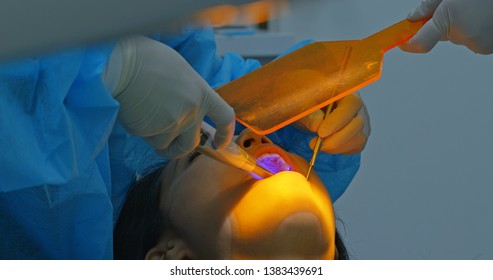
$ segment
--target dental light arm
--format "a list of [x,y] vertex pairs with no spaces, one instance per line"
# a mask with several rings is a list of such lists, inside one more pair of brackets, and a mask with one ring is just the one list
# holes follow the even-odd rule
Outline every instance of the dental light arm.
[[54,0],[4,0],[0,9],[0,32],[2,39],[0,46],[0,62],[17,58],[42,54],[80,45],[94,43],[117,38],[129,34],[143,32],[156,32],[169,28],[170,24],[182,21],[193,13],[202,9],[223,4],[242,4],[253,1],[243,0],[222,1],[218,0],[144,0],[140,1],[120,0],[68,0],[64,1]]

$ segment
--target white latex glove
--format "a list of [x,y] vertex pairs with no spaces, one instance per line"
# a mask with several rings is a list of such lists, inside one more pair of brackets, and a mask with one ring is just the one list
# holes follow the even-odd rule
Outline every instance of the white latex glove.
[[[358,93],[353,93],[335,102],[333,111],[324,119],[325,115],[322,110],[318,110],[304,118],[297,121],[296,124],[303,129],[313,132],[317,132],[319,136],[323,139],[321,151],[333,154],[352,154],[361,152],[364,149],[371,132],[370,120],[368,112],[364,103]],[[314,137],[309,144],[312,149],[315,147],[316,137]]]
[[171,48],[159,42],[143,36],[132,36],[120,40],[111,56],[103,78],[105,84],[112,93],[114,98],[120,103],[119,121],[126,129],[131,134],[142,137],[156,149],[159,155],[169,158],[180,157],[188,153],[198,145],[200,125],[206,115],[216,124],[217,130],[214,139],[214,143],[218,148],[223,147],[231,141],[234,131],[234,111],[194,70],[181,55]]
[[408,19],[414,21],[431,18],[407,43],[401,46],[402,50],[410,52],[428,52],[434,47],[439,40],[448,40],[459,45],[464,45],[474,52],[482,54],[488,54],[493,53],[493,0],[422,0],[419,6],[409,14]]

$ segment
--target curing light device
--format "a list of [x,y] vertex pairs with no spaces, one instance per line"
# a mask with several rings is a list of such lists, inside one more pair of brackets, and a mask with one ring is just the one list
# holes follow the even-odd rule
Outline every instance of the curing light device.
[[273,175],[273,173],[256,164],[256,159],[235,143],[231,142],[227,147],[219,149],[214,149],[212,143],[213,137],[215,133],[215,129],[205,122],[202,122],[201,129],[201,135],[200,144],[195,150],[209,157],[228,165],[242,170],[253,175],[253,177],[258,179],[267,178]]

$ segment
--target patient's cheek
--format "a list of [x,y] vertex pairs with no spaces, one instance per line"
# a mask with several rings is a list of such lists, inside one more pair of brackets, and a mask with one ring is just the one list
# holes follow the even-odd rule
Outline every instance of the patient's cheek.
[[[282,258],[281,254],[289,258],[332,258],[335,252],[333,243],[335,234],[335,225],[332,205],[327,193],[307,182],[304,176],[295,172],[282,172],[269,178],[256,182],[251,188],[241,199],[233,209],[231,217],[232,254],[233,258],[247,258],[270,259]],[[307,238],[311,240],[306,246],[301,246],[290,244],[296,240],[301,240],[301,238]]]

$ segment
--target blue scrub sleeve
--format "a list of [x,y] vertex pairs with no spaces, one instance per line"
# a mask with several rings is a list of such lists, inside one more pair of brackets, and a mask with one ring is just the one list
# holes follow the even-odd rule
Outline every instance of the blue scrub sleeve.
[[113,207],[111,201],[111,169],[109,165],[110,149],[108,142],[117,114],[118,106],[104,86],[100,78],[113,44],[68,51],[54,55],[1,64],[0,75],[0,149],[0,259],[112,259],[112,221]]
[[46,184],[63,184],[85,172],[91,163],[105,146],[115,120],[118,105],[104,87],[99,77],[106,63],[106,59],[113,45],[105,45],[98,48],[74,50],[60,54],[34,59],[27,59],[0,65],[0,128],[2,132],[0,136],[0,161],[1,192],[16,190]]

